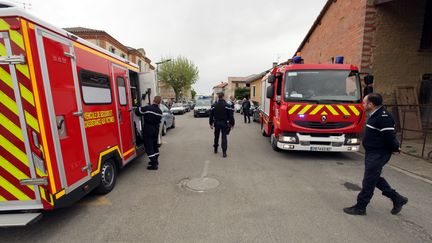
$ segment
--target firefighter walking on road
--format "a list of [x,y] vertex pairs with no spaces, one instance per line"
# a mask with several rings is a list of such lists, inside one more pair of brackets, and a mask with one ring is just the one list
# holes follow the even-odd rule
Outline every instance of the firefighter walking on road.
[[364,106],[366,111],[370,113],[366,126],[365,135],[363,141],[363,145],[365,149],[365,170],[362,185],[362,189],[357,197],[357,202],[353,207],[344,208],[345,213],[353,215],[366,215],[366,208],[370,201],[374,193],[375,187],[381,190],[383,195],[389,198],[393,203],[392,214],[398,214],[404,205],[408,202],[407,198],[402,196],[393,189],[389,184],[381,175],[384,165],[390,160],[392,153],[400,153],[399,143],[395,136],[395,122],[391,116],[382,105],[383,101],[381,94],[371,93],[364,98]]
[[162,112],[158,105],[161,103],[161,96],[155,96],[152,105],[148,105],[144,107],[139,107],[136,111],[136,115],[144,117],[144,121],[142,131],[142,135],[146,152],[150,160],[149,165],[147,168],[149,170],[158,170],[159,161],[158,163],[159,151],[158,144],[159,128],[162,117]]
[[211,129],[214,129],[214,153],[218,153],[219,139],[220,134],[221,136],[222,144],[221,144],[223,155],[223,157],[227,157],[227,136],[231,128],[234,127],[235,122],[231,106],[224,100],[224,92],[218,93],[218,100],[212,107],[210,113],[209,123]]
[[243,99],[242,107],[244,118],[244,122],[247,123],[247,119],[249,124],[250,122],[250,112],[251,104],[248,97],[247,97]]

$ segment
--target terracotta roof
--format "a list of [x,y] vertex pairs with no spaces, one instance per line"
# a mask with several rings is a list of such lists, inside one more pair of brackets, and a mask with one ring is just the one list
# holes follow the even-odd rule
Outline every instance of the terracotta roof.
[[101,30],[87,28],[81,27],[72,27],[68,28],[64,28],[64,30],[65,30],[72,33],[77,32],[90,32],[105,33],[105,31]]
[[223,82],[213,87],[214,88],[223,88],[227,86],[229,84],[227,83]]

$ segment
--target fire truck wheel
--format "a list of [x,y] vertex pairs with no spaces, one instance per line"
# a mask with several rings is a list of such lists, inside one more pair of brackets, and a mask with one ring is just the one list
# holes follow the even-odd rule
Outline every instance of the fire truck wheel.
[[271,145],[274,151],[280,152],[281,151],[280,148],[277,147],[277,143],[274,133],[272,133],[270,139]]
[[109,159],[109,160],[104,161],[101,167],[100,175],[101,177],[100,185],[94,191],[98,194],[106,194],[110,192],[114,187],[116,182],[117,174],[116,168],[113,160]]
[[167,129],[166,124],[165,122],[162,126],[162,136],[165,136],[167,133]]

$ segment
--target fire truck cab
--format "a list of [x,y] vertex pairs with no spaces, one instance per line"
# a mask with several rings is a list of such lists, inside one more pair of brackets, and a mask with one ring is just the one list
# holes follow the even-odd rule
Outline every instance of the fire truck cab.
[[270,137],[271,144],[274,150],[299,150],[308,151],[351,152],[358,151],[360,143],[359,136],[362,130],[365,117],[362,102],[362,96],[359,71],[357,67],[351,65],[343,64],[343,58],[339,57],[335,64],[305,64],[301,56],[296,56],[291,60],[272,69],[262,80],[262,102],[260,116],[262,134]]
[[144,80],[138,66],[93,44],[39,19],[8,3],[0,1],[0,226],[15,226],[27,224],[40,216],[40,212],[67,206],[72,204],[90,192],[95,190],[99,193],[108,193],[114,188],[118,171],[135,158],[144,153],[141,131],[142,118],[135,115],[134,108],[150,102],[151,96],[155,94],[154,74]]

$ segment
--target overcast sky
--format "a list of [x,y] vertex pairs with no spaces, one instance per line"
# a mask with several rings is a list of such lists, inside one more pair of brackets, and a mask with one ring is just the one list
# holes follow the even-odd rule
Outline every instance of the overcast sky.
[[222,81],[226,81],[228,76],[246,76],[261,72],[271,67],[271,63],[277,61],[282,62],[292,56],[303,39],[327,0],[169,0],[66,0],[19,0],[31,4],[29,11],[34,15],[59,27],[84,27],[104,30],[124,44],[136,48],[144,48],[153,65],[163,57],[176,57],[181,55],[192,61],[199,68],[200,78],[194,87],[198,94],[208,94],[212,92],[212,87]]

